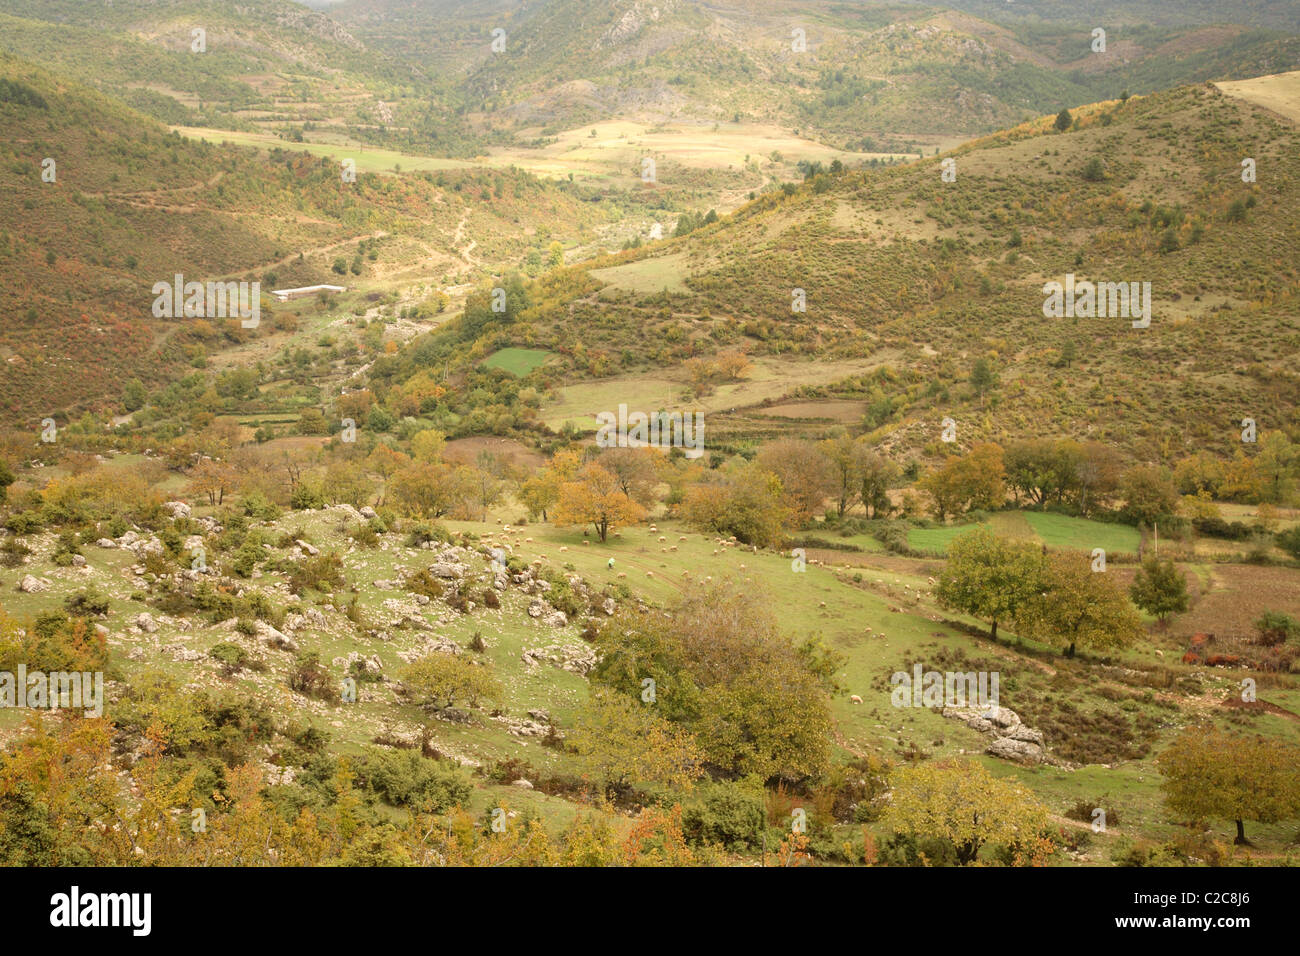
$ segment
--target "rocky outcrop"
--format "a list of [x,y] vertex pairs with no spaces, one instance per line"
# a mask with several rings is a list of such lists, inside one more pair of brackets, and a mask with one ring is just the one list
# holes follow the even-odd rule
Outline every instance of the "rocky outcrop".
[[596,666],[596,651],[588,645],[577,643],[554,643],[541,647],[524,649],[521,658],[529,670],[541,664],[549,664],[584,677]]
[[1024,724],[1018,714],[1006,707],[994,706],[987,708],[964,708],[948,707],[943,710],[943,716],[960,721],[968,727],[992,738],[986,749],[987,754],[1022,763],[1037,764],[1048,760],[1043,733]]

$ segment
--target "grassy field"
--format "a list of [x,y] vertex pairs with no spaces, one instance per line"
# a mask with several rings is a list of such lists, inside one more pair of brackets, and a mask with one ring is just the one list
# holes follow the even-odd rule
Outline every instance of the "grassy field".
[[522,377],[544,364],[554,353],[546,350],[518,348],[508,348],[500,350],[485,358],[481,364],[488,368],[500,368]]
[[[1140,538],[1136,529],[1128,526],[1036,511],[998,512],[981,524],[1000,535],[1047,545],[1050,549],[1090,551],[1101,547],[1109,554],[1131,554],[1136,552]],[[911,548],[928,553],[945,553],[952,540],[975,526],[971,523],[927,528],[912,528],[908,538]]]

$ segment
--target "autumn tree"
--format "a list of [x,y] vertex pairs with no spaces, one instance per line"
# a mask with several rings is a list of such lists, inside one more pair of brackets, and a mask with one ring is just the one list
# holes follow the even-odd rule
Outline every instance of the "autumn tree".
[[1017,851],[1021,863],[1041,862],[1037,843],[1050,822],[1049,812],[1026,787],[1011,778],[997,778],[980,764],[969,760],[926,761],[898,768],[891,777],[892,798],[882,820],[896,832],[920,839],[936,838],[950,842],[961,865],[974,863],[984,845],[1002,845]]
[[484,449],[478,454],[472,466],[464,466],[458,470],[463,488],[468,499],[478,511],[480,521],[486,521],[489,509],[501,501],[505,493],[506,484],[511,471],[508,461],[502,457]]
[[1227,500],[1244,503],[1257,503],[1263,500],[1267,489],[1267,483],[1259,468],[1255,459],[1247,456],[1239,449],[1231,461],[1225,465],[1223,479],[1220,485],[1219,493],[1221,497]]
[[1189,604],[1186,577],[1178,571],[1172,560],[1161,560],[1154,555],[1145,559],[1139,567],[1130,586],[1130,595],[1135,605],[1156,617],[1163,625],[1171,614],[1186,611]]
[[949,547],[947,563],[940,576],[936,596],[944,607],[964,612],[990,623],[990,636],[996,641],[999,622],[1012,619],[1044,590],[1045,562],[1039,550],[1031,545],[996,536],[988,529],[980,527],[956,537]]
[[680,729],[694,734],[706,763],[729,774],[754,774],[765,780],[799,781],[820,775],[829,768],[829,740],[833,731],[828,702],[840,660],[811,639],[795,645],[779,628],[764,596],[730,584],[717,584],[685,598],[671,613],[650,616],[619,614],[596,635],[600,661],[592,675],[593,683],[610,688],[641,706],[645,678],[655,680],[654,712]]
[[759,450],[756,460],[758,467],[776,476],[780,481],[783,494],[789,510],[791,524],[796,526],[804,525],[823,510],[825,498],[834,491],[834,480],[828,460],[819,451],[814,443],[803,439],[787,438],[763,444]]
[[529,510],[531,517],[536,518],[539,514],[544,522],[549,512],[558,501],[561,484],[572,481],[582,463],[582,453],[575,449],[567,449],[557,452],[546,466],[521,484],[519,492],[520,500]]
[[425,429],[416,433],[411,440],[411,455],[416,461],[435,463],[441,461],[445,443],[445,436],[443,432],[433,429]]
[[404,466],[393,475],[388,485],[388,491],[396,506],[410,515],[425,518],[434,518],[446,516],[464,501],[465,493],[462,475],[450,465],[415,461]]
[[1236,822],[1236,845],[1248,845],[1243,822],[1275,823],[1300,817],[1300,749],[1285,741],[1253,735],[1232,734],[1204,725],[1186,729],[1158,759],[1157,764],[1163,776],[1162,787],[1170,811],[1198,820],[1216,817],[1230,819]]
[[779,478],[754,463],[736,462],[716,471],[708,472],[704,478],[689,485],[683,493],[682,514],[686,521],[694,527],[707,532],[733,536],[745,543],[767,547],[779,545],[790,522],[790,507]]
[[1043,581],[1044,590],[1024,604],[1018,611],[1016,618],[1018,632],[1046,639],[1063,639],[1068,642],[1067,657],[1073,657],[1077,643],[1096,650],[1122,648],[1136,641],[1143,633],[1141,620],[1126,595],[1112,577],[1103,572],[1094,572],[1086,554],[1057,553],[1047,559]]
[[702,774],[702,755],[692,734],[677,727],[657,714],[654,705],[601,687],[594,687],[586,705],[578,714],[568,739],[576,753],[584,775],[602,786],[620,790],[634,784],[686,789]]
[[213,507],[223,504],[225,494],[235,486],[237,478],[233,468],[229,464],[209,458],[203,458],[190,472],[190,481],[186,489],[188,494],[205,495]]
[[364,465],[361,461],[344,459],[332,461],[326,469],[322,487],[326,500],[332,504],[342,503],[360,507],[366,502],[373,489],[373,482],[367,477]]
[[[384,482],[386,486],[389,480],[397,471],[410,462],[410,458],[400,451],[380,441],[374,447],[365,460],[365,467],[369,473],[379,476]],[[385,491],[381,491],[378,503],[382,503]]]
[[617,477],[596,463],[590,463],[580,470],[573,481],[561,483],[554,516],[555,523],[562,525],[592,525],[603,543],[612,529],[639,522],[646,517],[646,510],[621,489]]
[[828,462],[837,504],[837,513],[842,517],[854,505],[859,494],[862,468],[861,461],[867,449],[865,445],[855,440],[846,432],[841,432],[820,442],[817,448]]
[[746,376],[752,367],[752,363],[746,354],[738,350],[726,350],[721,352],[716,356],[714,361],[718,374],[728,381],[736,381]]
[[933,497],[935,515],[942,521],[948,516],[961,514],[972,509],[992,510],[1001,506],[1005,501],[1003,452],[999,445],[991,443],[976,444],[964,457],[948,456],[944,464],[923,477],[917,485]]
[[633,447],[615,446],[602,451],[598,459],[600,466],[615,476],[622,491],[630,498],[644,507],[650,507],[655,500],[655,492],[659,479],[659,470],[663,460],[662,452],[650,447]]

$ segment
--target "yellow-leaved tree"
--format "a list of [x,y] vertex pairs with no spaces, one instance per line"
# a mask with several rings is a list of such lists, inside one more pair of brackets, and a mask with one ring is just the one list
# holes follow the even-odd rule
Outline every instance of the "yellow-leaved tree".
[[628,496],[622,489],[617,477],[596,463],[590,463],[580,470],[574,480],[561,483],[554,515],[554,523],[562,525],[593,525],[602,543],[606,541],[609,531],[644,520],[647,510]]
[[1022,865],[1040,863],[1049,851],[1042,835],[1049,822],[1049,813],[1027,788],[1009,779],[998,779],[981,765],[969,760],[931,761],[899,768],[890,780],[893,786],[891,801],[882,819],[897,833],[919,838],[950,840],[962,865],[973,863],[984,845],[997,845],[1009,848],[1015,861]]

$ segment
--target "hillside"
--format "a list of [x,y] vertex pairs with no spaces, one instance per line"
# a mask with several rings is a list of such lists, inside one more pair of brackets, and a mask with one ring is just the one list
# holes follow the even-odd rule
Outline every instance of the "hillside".
[[[296,876],[237,905],[335,932],[317,913],[344,892],[348,927],[407,909],[373,868],[424,867],[391,879],[426,900],[435,867],[851,867],[912,936],[921,919],[1002,921],[1007,939],[1028,938],[1030,910],[1073,933],[1139,911],[1154,868],[1236,868],[1178,911],[1256,917],[1265,904],[1248,875],[1300,860],[1300,1],[957,0],[945,6],[891,0],[0,0],[0,862],[59,906],[32,868],[77,892],[72,867],[133,867],[131,887],[165,885],[154,912],[192,925],[188,873],[293,866]],[[996,866],[1015,913],[966,887]],[[333,889],[308,902],[307,868],[328,868]],[[229,311],[254,294],[257,322]],[[1088,50],[1100,22],[1108,52]]]
[[[1232,26],[1144,25],[1127,16],[1108,21],[1107,52],[1090,51],[1092,19],[1057,22],[993,22],[963,13],[909,5],[801,2],[793,5],[737,0],[725,3],[559,0],[515,6],[490,24],[492,11],[454,4],[348,0],[329,12],[365,43],[409,62],[433,62],[461,76],[466,106],[483,125],[523,130],[571,128],[611,114],[670,120],[784,122],[846,149],[902,151],[947,136],[986,133],[1050,110],[1184,83],[1283,70],[1296,63],[1300,50],[1288,33]],[[507,33],[504,51],[490,50],[494,27]],[[803,50],[792,49],[795,29],[802,30]]]
[[[959,442],[1040,435],[1083,435],[1112,443],[1136,459],[1164,459],[1202,448],[1230,451],[1241,418],[1250,414],[1273,427],[1294,428],[1300,380],[1289,358],[1300,343],[1296,304],[1297,129],[1280,117],[1206,86],[1077,110],[1074,129],[1058,133],[1048,117],[954,151],[956,181],[942,182],[942,157],[901,167],[817,174],[791,192],[770,192],[710,227],[579,267],[597,294],[541,307],[526,330],[505,330],[574,357],[579,322],[583,356],[601,351],[618,370],[609,372],[637,402],[688,396],[718,416],[713,434],[722,442],[784,428],[817,430],[855,418],[907,452],[931,449],[940,419],[950,415],[964,424]],[[1083,280],[1151,283],[1151,326],[1139,331],[1121,319],[1045,319],[1043,284],[1069,273]],[[693,390],[688,361],[731,348],[745,349],[760,367],[750,381]],[[965,381],[979,358],[991,359],[1002,382],[990,395],[978,395]],[[585,421],[601,406],[573,405],[562,395],[548,422]],[[791,419],[763,408],[782,399],[808,404]],[[1242,183],[1243,157],[1257,160],[1258,182]],[[794,289],[805,292],[806,312],[792,311]],[[764,379],[785,381],[784,389],[763,389]]]
[[[385,294],[454,299],[500,263],[519,263],[557,238],[570,241],[607,218],[591,204],[519,172],[464,169],[397,177],[368,173],[362,163],[355,183],[342,183],[339,162],[290,151],[257,152],[188,140],[103,96],[5,55],[0,65],[7,92],[0,106],[0,184],[11,200],[0,204],[0,280],[10,292],[0,306],[0,412],[9,422],[118,406],[122,381],[137,377],[154,387],[235,343],[259,338],[269,350],[286,344],[268,298],[263,327],[251,333],[234,324],[157,321],[151,314],[154,284],[180,274],[202,281],[223,277],[263,282],[263,290],[328,281],[339,255],[351,261],[363,239],[374,246],[363,276],[350,271],[352,283],[381,281]],[[42,162],[54,159],[55,182],[42,181]]]

